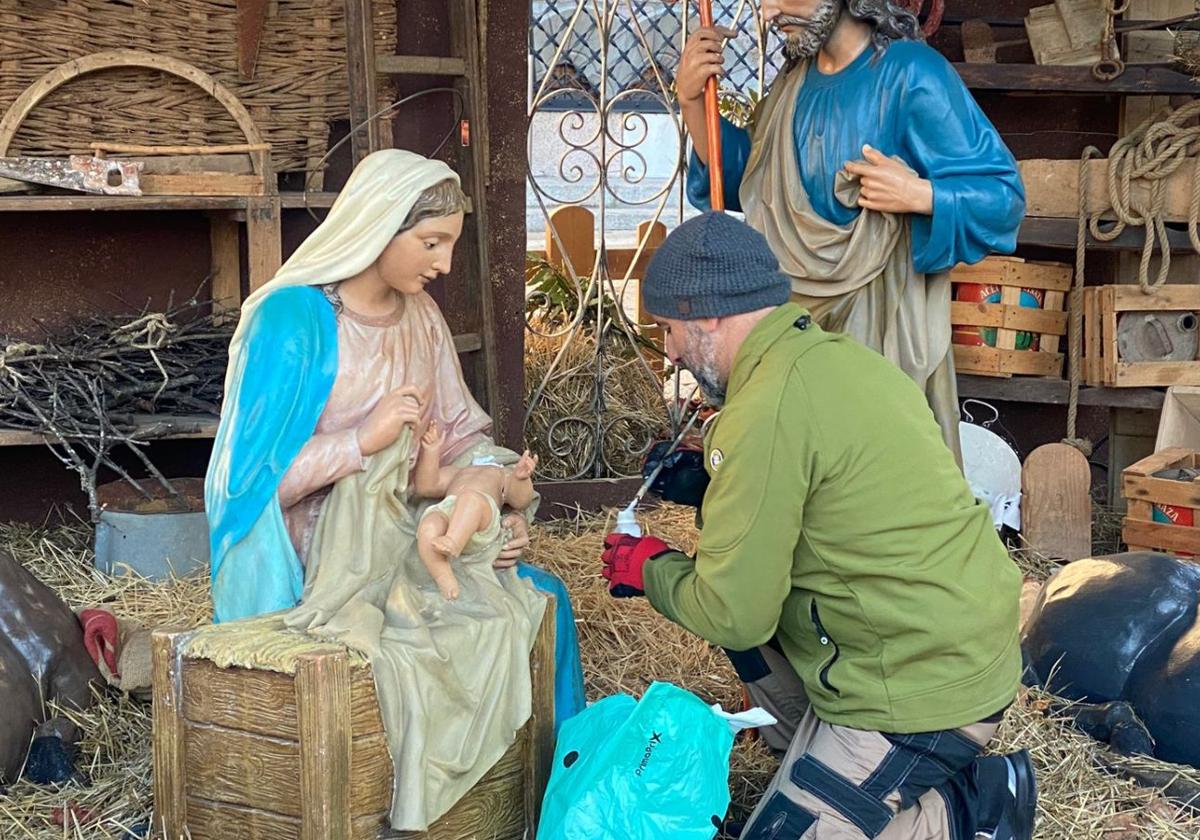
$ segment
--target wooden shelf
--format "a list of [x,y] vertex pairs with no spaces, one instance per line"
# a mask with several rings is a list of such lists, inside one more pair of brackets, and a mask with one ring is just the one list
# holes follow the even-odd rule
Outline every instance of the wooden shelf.
[[284,209],[323,208],[330,208],[338,196],[338,192],[316,192],[308,193],[293,191],[280,193],[281,205]]
[[1095,79],[1089,66],[1068,66],[967,63],[960,62],[952,64],[969,89],[977,91],[1027,91],[1049,93],[1079,93],[1107,95],[1170,95],[1175,94],[1200,95],[1200,85],[1185,74],[1162,67],[1127,67],[1122,75],[1111,81],[1106,82]]
[[[201,439],[214,437],[218,421],[216,417],[204,415],[182,416],[146,415],[136,418],[136,425],[141,439],[149,440],[172,439]],[[47,442],[47,437],[39,433],[23,430],[0,428],[0,446],[13,446],[40,445]]]
[[[1023,377],[1001,378],[958,374],[958,397],[1041,404],[1066,405],[1069,400],[1069,383],[1064,380]],[[1155,388],[1113,388],[1081,386],[1079,392],[1079,405],[1090,406],[1151,409],[1161,409],[1165,395],[1163,391]]]
[[0,195],[0,212],[97,211],[218,210],[245,210],[248,198],[240,196],[137,196],[62,195]]
[[[1077,221],[1073,219],[1037,217],[1024,217],[1018,235],[1018,244],[1074,250],[1076,246],[1077,230]],[[1095,240],[1089,233],[1087,239],[1087,250],[1125,251],[1142,249],[1145,235],[1144,227],[1127,227],[1119,237],[1109,241]],[[1168,241],[1172,252],[1193,252],[1187,231],[1168,229]]]
[[[144,196],[50,195],[0,194],[0,212],[106,211],[245,210],[249,198],[245,196],[178,196],[158,195]],[[281,206],[286,209],[331,207],[337,196],[335,192],[319,192],[306,194],[299,192],[286,192],[279,195]]]
[[[135,424],[141,439],[150,440],[189,439],[209,439],[215,436],[219,418],[206,415],[175,416],[165,415],[142,415],[135,418]],[[48,438],[40,433],[16,429],[7,429],[0,427],[0,447],[38,445],[46,443]],[[479,351],[482,347],[482,339],[478,333],[468,333],[453,336],[453,341],[457,352],[461,354]]]
[[[331,207],[340,193],[334,192],[316,192],[306,194],[302,192],[280,192],[281,203],[282,209],[302,209],[307,208],[322,209]],[[465,214],[470,215],[473,211],[473,204],[470,196],[467,196]]]
[[462,58],[433,56],[391,55],[377,56],[375,63],[377,73],[385,75],[423,75],[466,76],[466,63]]

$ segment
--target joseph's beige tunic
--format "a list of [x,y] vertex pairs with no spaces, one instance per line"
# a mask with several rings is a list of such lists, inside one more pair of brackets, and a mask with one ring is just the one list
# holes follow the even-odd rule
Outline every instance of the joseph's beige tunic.
[[[801,181],[791,129],[797,95],[808,68],[802,63],[771,91],[762,104],[751,132],[751,149],[739,194],[747,222],[764,234],[792,283],[793,299],[810,310],[822,328],[847,334],[887,357],[909,375],[923,391],[947,443],[961,463],[958,430],[959,415],[951,345],[949,274],[922,274],[913,267],[908,217],[864,210],[846,227],[825,220],[813,209]],[[845,206],[857,206],[858,183],[842,172],[835,183],[836,196]]]

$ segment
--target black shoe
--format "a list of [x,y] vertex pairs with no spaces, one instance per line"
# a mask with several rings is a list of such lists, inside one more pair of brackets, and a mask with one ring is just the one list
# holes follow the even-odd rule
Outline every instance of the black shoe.
[[1001,756],[989,756],[975,760],[975,772],[980,798],[980,817],[977,830],[981,834],[997,840],[1032,840],[1036,813],[1037,788],[1034,770],[1027,749]]

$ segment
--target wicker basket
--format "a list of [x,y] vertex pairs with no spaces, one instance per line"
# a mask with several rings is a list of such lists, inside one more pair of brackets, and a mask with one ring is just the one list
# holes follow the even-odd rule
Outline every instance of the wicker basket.
[[[58,0],[34,3],[28,0],[0,0],[0,113],[7,109],[31,82],[66,61],[107,49],[132,48],[172,56],[197,66],[231,89],[248,109],[272,149],[275,172],[312,170],[328,148],[329,122],[348,119],[349,101],[343,0],[279,0],[270,4],[253,81],[242,81],[238,71],[237,0],[186,0],[116,3],[109,0]],[[96,141],[157,145],[242,143],[245,139],[229,115],[203,91],[188,82],[151,71],[122,69],[101,72],[73,81],[49,96],[26,118],[8,154],[29,155],[79,153]],[[377,54],[395,53],[397,8],[392,0],[373,0],[373,12]]]

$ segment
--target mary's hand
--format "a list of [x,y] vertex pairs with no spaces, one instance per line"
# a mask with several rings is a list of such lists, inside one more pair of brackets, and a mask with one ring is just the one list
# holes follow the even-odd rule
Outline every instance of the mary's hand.
[[360,450],[365,457],[375,454],[393,443],[407,424],[416,428],[418,434],[423,433],[423,424],[428,419],[427,408],[429,401],[416,386],[406,385],[385,394],[358,427],[357,434]]
[[502,525],[510,529],[512,535],[510,540],[504,545],[494,564],[495,569],[507,569],[513,567],[523,555],[525,548],[531,543],[527,524],[523,515],[518,513],[509,513],[502,518]]

